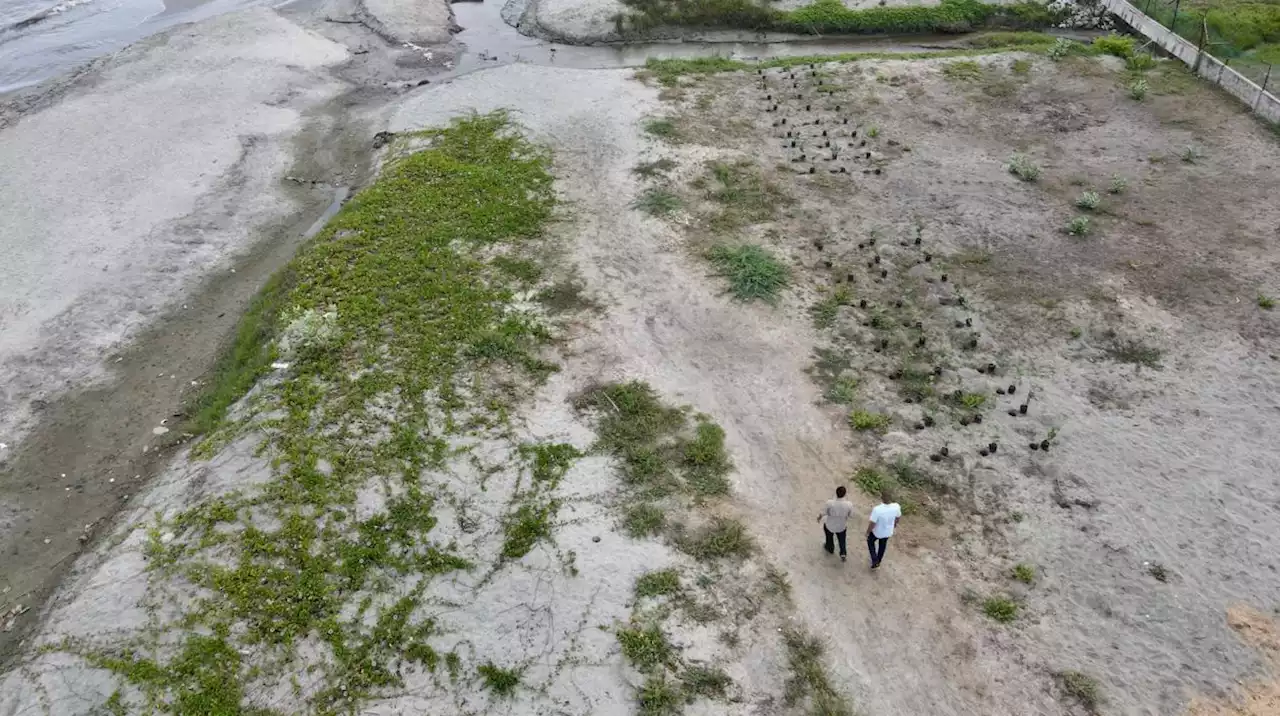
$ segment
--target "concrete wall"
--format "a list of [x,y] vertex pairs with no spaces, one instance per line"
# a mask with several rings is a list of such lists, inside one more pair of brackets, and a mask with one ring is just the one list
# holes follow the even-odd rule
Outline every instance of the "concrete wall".
[[1219,85],[1225,90],[1242,101],[1262,117],[1274,123],[1280,123],[1280,98],[1271,92],[1264,91],[1260,86],[1206,53],[1202,55],[1196,46],[1141,12],[1126,0],[1100,0],[1104,6],[1125,23],[1198,72],[1204,78]]

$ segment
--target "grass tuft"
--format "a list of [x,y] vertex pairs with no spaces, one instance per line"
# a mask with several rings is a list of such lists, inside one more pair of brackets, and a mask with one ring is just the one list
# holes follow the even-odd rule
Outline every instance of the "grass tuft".
[[503,669],[490,662],[478,667],[477,671],[483,681],[483,688],[491,692],[498,697],[512,697],[521,680],[521,671],[517,669]]
[[708,187],[706,198],[718,206],[718,211],[709,219],[712,229],[723,232],[773,219],[778,207],[789,200],[775,184],[766,179],[759,168],[750,161],[742,160],[733,163],[716,161],[708,163],[709,177],[698,182]]
[[948,79],[959,81],[968,81],[980,79],[983,75],[983,71],[981,67],[977,62],[970,60],[963,60],[949,63],[943,67],[942,72]]
[[1101,204],[1101,199],[1098,193],[1094,191],[1088,190],[1081,193],[1075,203],[1076,207],[1089,211],[1094,211],[1098,209]]
[[725,699],[728,689],[733,684],[733,680],[721,669],[712,667],[692,666],[685,669],[680,675],[680,679],[683,684],[686,695],[690,698],[697,696],[713,699]]
[[1021,563],[1014,566],[1011,571],[1011,577],[1017,581],[1030,585],[1036,581],[1036,570],[1034,566],[1025,563]]
[[779,293],[789,283],[789,271],[772,253],[760,247],[751,245],[732,247],[721,245],[713,248],[709,253],[709,259],[717,270],[717,275],[727,279],[729,283],[728,291],[735,300],[746,302],[760,300],[770,304],[776,304]]
[[1025,182],[1034,182],[1038,180],[1041,174],[1041,168],[1025,155],[1020,154],[1016,154],[1012,156],[1007,165],[1007,170]]
[[650,503],[640,503],[632,506],[626,511],[623,520],[623,528],[628,535],[634,538],[638,538],[660,534],[666,525],[665,513],[662,509]]
[[864,410],[855,410],[850,413],[848,420],[850,425],[856,430],[865,431],[881,430],[888,427],[892,421],[890,416],[882,414],[869,412]]
[[681,460],[687,484],[697,495],[704,496],[723,495],[729,493],[730,485],[727,477],[733,468],[724,446],[725,435],[724,430],[714,423],[703,421],[697,425],[694,437],[683,444]]
[[789,675],[785,683],[784,701],[787,706],[796,706],[808,699],[810,713],[825,716],[853,716],[853,711],[847,700],[833,685],[822,662],[825,649],[823,644],[818,638],[792,626],[783,630],[783,640],[787,651]]
[[674,595],[681,591],[679,571],[672,569],[648,572],[637,579],[634,591],[637,598]]
[[501,554],[504,559],[513,560],[522,558],[530,552],[537,542],[550,539],[552,533],[553,521],[559,507],[558,500],[551,500],[540,504],[528,503],[520,505],[514,513],[508,517],[504,527],[504,541]]
[[1090,714],[1098,714],[1103,701],[1099,684],[1093,677],[1081,672],[1072,670],[1066,670],[1055,674],[1064,692],[1075,700]]
[[824,393],[824,399],[832,403],[844,405],[849,405],[855,402],[859,380],[850,376],[840,376],[833,380]]
[[676,162],[668,158],[664,158],[653,161],[637,164],[631,171],[642,178],[652,178],[656,176],[664,175],[673,169],[677,166]]
[[686,699],[679,685],[669,680],[665,674],[651,674],[637,690],[638,713],[642,716],[677,716],[681,713]]
[[652,216],[667,216],[679,210],[682,204],[680,197],[665,187],[650,187],[645,189],[639,197],[632,203],[632,207]]
[[1123,339],[1113,333],[1107,333],[1108,343],[1104,348],[1107,357],[1113,361],[1154,368],[1160,368],[1163,351],[1159,348],[1142,342],[1136,339]]
[[994,596],[986,599],[982,602],[982,611],[988,617],[1000,623],[1008,623],[1016,620],[1019,610],[1019,604],[1005,596]]
[[719,517],[714,517],[710,523],[691,534],[682,535],[676,542],[681,550],[700,561],[711,561],[730,558],[743,559],[755,551],[755,544],[743,524],[734,519]]
[[1264,310],[1272,310],[1276,304],[1276,300],[1270,296],[1259,293],[1256,300],[1258,307]]
[[1124,177],[1118,174],[1114,174],[1111,179],[1108,191],[1112,194],[1117,195],[1124,193],[1128,186],[1128,180]]
[[624,656],[640,670],[647,671],[673,663],[674,659],[674,649],[658,625],[650,625],[642,628],[633,626],[619,628],[617,635]]
[[677,127],[674,120],[667,118],[659,118],[646,121],[643,125],[643,130],[652,136],[671,141],[678,139],[679,135]]

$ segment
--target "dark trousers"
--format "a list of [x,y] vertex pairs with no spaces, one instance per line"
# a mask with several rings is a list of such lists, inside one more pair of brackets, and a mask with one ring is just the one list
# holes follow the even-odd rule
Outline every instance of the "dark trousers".
[[870,531],[867,535],[867,545],[869,552],[872,565],[879,565],[883,558],[889,538],[877,538]]
[[833,538],[838,541],[839,547],[839,553],[842,557],[847,554],[846,544],[847,532],[843,531],[834,533],[827,529],[824,524],[823,528],[825,539],[824,549],[829,553],[835,553]]

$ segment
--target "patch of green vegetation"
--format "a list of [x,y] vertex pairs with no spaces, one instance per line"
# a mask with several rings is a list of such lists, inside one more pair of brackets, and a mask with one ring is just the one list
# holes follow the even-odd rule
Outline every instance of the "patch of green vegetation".
[[679,134],[678,129],[674,120],[667,118],[659,118],[646,121],[643,125],[643,130],[647,133],[655,137],[668,140],[675,140],[679,138]]
[[699,696],[712,699],[722,699],[726,697],[728,688],[733,684],[733,679],[721,669],[713,667],[691,666],[682,671],[679,677],[683,685],[683,690],[688,698]]
[[1030,585],[1034,583],[1036,579],[1036,570],[1034,566],[1023,563],[1019,563],[1012,568],[1011,573],[1011,577],[1017,581]]
[[109,716],[127,716],[128,712],[128,707],[123,698],[121,691],[117,688],[102,706],[102,711]]
[[690,534],[680,535],[676,542],[681,550],[700,561],[709,561],[732,558],[741,560],[755,551],[755,543],[742,523],[730,518],[714,517],[708,524]]
[[679,572],[673,568],[664,570],[648,572],[637,579],[634,591],[637,598],[660,596],[668,596],[677,594],[681,591],[680,576]]
[[543,278],[544,271],[541,265],[534,261],[517,257],[499,256],[491,260],[494,266],[508,276],[527,284],[534,284]]
[[814,304],[810,309],[810,315],[812,316],[815,327],[822,329],[833,327],[838,316],[839,309],[842,305],[836,297],[832,296],[824,299]]
[[1108,193],[1118,195],[1124,193],[1128,186],[1128,180],[1124,177],[1118,174],[1112,176],[1112,178],[1108,189]]
[[846,697],[835,688],[822,662],[825,649],[823,643],[817,638],[797,628],[784,628],[783,638],[787,653],[789,675],[785,683],[784,702],[789,706],[796,706],[808,701],[809,713],[822,716],[853,716],[854,712]]
[[687,417],[683,411],[663,405],[654,390],[644,382],[631,382],[604,385],[584,393],[576,402],[578,409],[595,408],[599,413],[597,448],[616,454],[622,461],[624,478],[631,484],[657,486],[671,477],[671,469],[676,461],[676,455],[665,456],[673,450],[668,443],[687,426]]
[[[433,499],[418,482],[422,471],[443,466],[448,454],[447,437],[501,424],[507,407],[555,368],[536,355],[551,338],[546,325],[514,311],[511,285],[540,279],[538,266],[517,258],[524,243],[539,238],[556,205],[547,152],[520,138],[503,113],[475,116],[420,134],[430,148],[392,160],[375,183],[357,195],[258,297],[199,412],[199,429],[213,432],[203,445],[207,455],[221,440],[260,430],[273,474],[256,494],[206,500],[164,525],[176,538],[151,550],[155,569],[182,576],[199,596],[171,606],[179,612],[180,647],[159,657],[126,643],[84,656],[138,687],[148,703],[169,704],[175,713],[262,713],[241,702],[248,671],[239,658],[250,645],[269,662],[253,668],[284,668],[299,637],[312,636],[331,657],[317,665],[324,688],[308,697],[307,708],[317,712],[356,711],[363,700],[401,684],[406,667],[434,668],[438,657],[428,642],[437,626],[420,615],[420,596],[434,575],[471,567],[467,561],[431,541]],[[289,362],[288,373],[257,391],[243,416],[228,422],[225,408],[241,398],[276,357]],[[367,519],[351,520],[357,492],[376,480],[388,482],[394,497]],[[398,598],[373,600],[391,583],[416,585]],[[479,405],[489,409],[483,421],[466,418]],[[492,251],[497,243],[516,250]],[[487,366],[501,368],[501,381]]]
[[1007,165],[1007,170],[1025,182],[1034,182],[1038,180],[1041,174],[1041,168],[1025,155],[1020,154],[1016,154],[1012,156]]
[[1156,67],[1156,60],[1151,54],[1144,52],[1136,52],[1126,60],[1126,69],[1131,73],[1143,73]]
[[859,382],[856,378],[849,376],[842,376],[833,380],[824,393],[824,399],[832,403],[843,405],[851,405],[856,399]]
[[733,163],[716,161],[708,163],[709,175],[707,198],[719,206],[719,211],[710,218],[711,227],[719,231],[728,231],[772,219],[776,213],[778,207],[789,200],[781,189],[765,178],[759,168],[749,160],[741,160]]
[[1004,48],[1050,46],[1058,39],[1051,35],[1039,32],[1029,31],[1004,31],[1002,32],[987,32],[974,35],[966,39],[966,45],[977,48]]
[[746,302],[758,299],[770,304],[776,304],[780,291],[788,285],[790,273],[785,265],[770,252],[758,246],[750,245],[735,247],[721,245],[711,248],[708,257],[720,276],[728,280],[728,292],[736,300]]
[[1065,227],[1065,232],[1073,236],[1082,237],[1089,235],[1092,230],[1092,223],[1090,217],[1081,215],[1072,218]]
[[522,456],[532,461],[532,475],[535,480],[541,482],[558,482],[577,459],[583,456],[574,446],[567,444],[538,443],[521,445],[519,449]]
[[1055,674],[1064,692],[1075,700],[1090,714],[1098,714],[1103,701],[1099,684],[1093,677],[1081,672],[1072,670],[1065,670]]
[[1020,59],[1014,61],[1011,65],[1011,71],[1016,74],[1023,75],[1029,74],[1032,67],[1032,64],[1030,60]]
[[508,516],[504,526],[504,540],[501,554],[504,559],[513,560],[522,558],[530,552],[537,542],[550,539],[552,535],[553,521],[559,509],[559,501],[554,499],[539,503],[533,502],[521,504],[512,515]]
[[[600,386],[583,394],[576,402],[578,409],[593,408],[600,412],[598,448],[614,453],[621,459],[624,478],[632,485],[649,488],[650,492],[660,495],[682,488],[693,495],[702,497],[725,494],[729,488],[727,477],[733,467],[725,449],[723,429],[704,417],[699,418],[691,436],[687,434],[687,415],[680,410],[664,406],[650,386],[637,382]],[[655,523],[643,513],[636,513],[634,527],[646,533]],[[632,524],[634,515],[629,514],[626,521]],[[677,473],[684,475],[683,483],[678,481]]]
[[648,187],[642,193],[632,204],[632,207],[653,216],[667,216],[679,210],[682,204],[680,197],[665,187]]
[[861,490],[867,494],[875,496],[880,494],[884,488],[888,487],[891,483],[890,478],[882,471],[869,466],[862,466],[857,469],[854,474],[854,482],[858,485]]
[[[203,389],[188,412],[193,416],[184,430],[197,435],[211,435],[223,424],[228,410],[248,392],[270,370],[270,366],[279,356],[273,339],[282,331],[281,319],[289,306],[289,298],[297,281],[297,273],[292,264],[270,278],[250,303],[239,323],[232,343],[221,355]],[[196,445],[196,454],[206,456],[215,445],[210,439]]]
[[1276,301],[1274,298],[1264,294],[1259,293],[1256,300],[1258,307],[1264,310],[1271,310],[1276,306]]
[[498,697],[509,698],[513,696],[522,676],[521,670],[515,669],[503,669],[489,662],[478,667],[477,671],[482,680],[483,687]]
[[617,630],[617,637],[624,655],[632,664],[642,671],[648,671],[671,664],[675,661],[674,649],[658,625],[652,624],[644,627],[634,626],[622,627]]
[[1133,56],[1135,49],[1135,41],[1133,37],[1117,35],[1115,33],[1095,38],[1092,44],[1098,52],[1115,56],[1123,59],[1127,59]]
[[677,166],[676,162],[667,158],[663,158],[654,161],[637,164],[632,170],[635,174],[646,179],[664,175],[673,169]]
[[660,534],[666,526],[665,511],[650,503],[638,503],[628,508],[623,519],[623,527],[627,534],[634,538],[638,538]]
[[706,28],[729,28],[761,31],[768,30],[814,34],[854,34],[964,32],[983,25],[1018,28],[1051,26],[1061,17],[1038,3],[1029,2],[1008,6],[986,5],[975,0],[945,0],[938,6],[873,7],[866,9],[849,9],[836,0],[822,0],[791,10],[781,10],[747,0],[626,0],[628,11],[614,16],[616,27],[620,33],[642,33],[663,26],[688,26]]
[[698,495],[703,496],[723,495],[728,493],[730,487],[727,477],[733,468],[724,446],[725,436],[724,430],[714,423],[703,420],[697,425],[694,437],[683,443],[681,462],[689,488]]
[[665,673],[659,673],[650,675],[642,685],[638,687],[636,695],[640,716],[677,716],[682,713],[685,700],[685,696],[678,684],[668,679]]
[[1117,362],[1126,363],[1153,368],[1159,368],[1163,353],[1161,349],[1136,339],[1124,339],[1109,330],[1104,336],[1107,342],[1103,348],[1108,358]]
[[942,72],[948,79],[960,81],[970,81],[980,79],[983,75],[982,67],[976,62],[971,60],[964,60],[950,63],[943,66]]
[[1019,610],[1018,603],[1004,596],[995,596],[985,599],[982,603],[982,611],[988,617],[1000,623],[1008,623],[1016,620]]
[[986,404],[988,398],[985,394],[968,392],[961,392],[957,398],[953,396],[952,400],[958,406],[970,410],[975,410],[980,408]]
[[881,430],[888,427],[892,421],[891,417],[883,414],[870,412],[859,409],[851,412],[848,419],[851,426],[856,430],[862,431]]
[[1101,204],[1101,199],[1098,193],[1094,191],[1088,190],[1081,193],[1081,195],[1076,199],[1075,204],[1077,207],[1088,211],[1094,211],[1098,209]]

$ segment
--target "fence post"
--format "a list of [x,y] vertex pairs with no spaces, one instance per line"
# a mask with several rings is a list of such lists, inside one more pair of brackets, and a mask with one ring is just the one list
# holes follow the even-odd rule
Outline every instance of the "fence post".
[[1262,99],[1266,93],[1266,89],[1271,73],[1273,66],[1269,64],[1267,72],[1262,83],[1254,104],[1253,109],[1255,114],[1260,104]]
[[1176,36],[1178,34],[1177,28],[1179,9],[1181,0],[1175,0],[1174,8],[1170,28]]
[[1199,71],[1203,55],[1203,48],[1206,40],[1207,32],[1207,23],[1205,19],[1207,16],[1207,10],[1204,16],[1202,16],[1202,33],[1198,44],[1197,55],[1195,62],[1192,68],[1194,73],[1199,74]]

